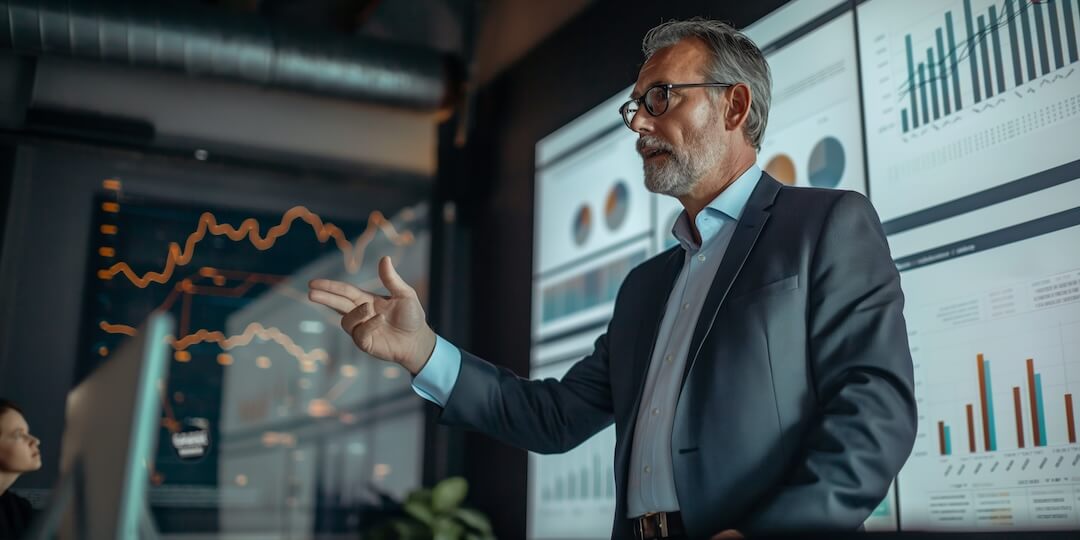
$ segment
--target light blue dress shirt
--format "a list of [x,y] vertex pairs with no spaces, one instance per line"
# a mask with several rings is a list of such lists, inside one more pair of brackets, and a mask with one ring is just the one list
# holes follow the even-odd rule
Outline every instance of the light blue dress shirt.
[[[758,165],[753,165],[700,212],[695,221],[702,243],[695,242],[686,211],[677,219],[672,231],[685,251],[683,266],[668,299],[649,367],[632,443],[628,488],[628,517],[637,517],[651,512],[680,510],[675,489],[670,443],[675,410],[694,329],[708,291],[740,217],[762,173]],[[422,397],[444,407],[460,373],[461,353],[455,346],[437,336],[436,344],[430,359],[413,380],[413,390]]]

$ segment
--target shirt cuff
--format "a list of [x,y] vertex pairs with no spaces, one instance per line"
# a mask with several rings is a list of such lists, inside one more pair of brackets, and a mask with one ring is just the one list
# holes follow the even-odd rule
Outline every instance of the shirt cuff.
[[421,397],[442,407],[445,406],[454,387],[461,368],[461,354],[459,349],[436,334],[436,343],[433,351],[427,363],[413,379],[412,388]]

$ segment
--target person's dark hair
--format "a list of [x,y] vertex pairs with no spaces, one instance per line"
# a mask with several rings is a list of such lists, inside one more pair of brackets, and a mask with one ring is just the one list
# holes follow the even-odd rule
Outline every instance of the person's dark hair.
[[21,414],[24,414],[21,408],[17,404],[10,400],[4,398],[0,398],[0,416],[10,410],[13,410]]

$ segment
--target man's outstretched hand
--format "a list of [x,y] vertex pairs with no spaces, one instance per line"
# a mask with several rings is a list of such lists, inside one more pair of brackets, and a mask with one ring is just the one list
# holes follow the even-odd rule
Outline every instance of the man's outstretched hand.
[[342,315],[341,326],[351,337],[360,350],[377,358],[399,364],[415,376],[424,367],[434,348],[436,340],[435,334],[426,323],[425,314],[414,289],[407,284],[395,270],[389,257],[382,257],[379,262],[379,276],[383,286],[390,292],[389,296],[377,295],[344,282],[322,279],[311,280],[308,297],[311,301],[329,307]]

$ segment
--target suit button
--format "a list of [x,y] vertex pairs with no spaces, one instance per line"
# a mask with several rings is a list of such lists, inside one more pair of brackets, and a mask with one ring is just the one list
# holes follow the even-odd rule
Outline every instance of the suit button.
[[684,303],[682,307],[683,307],[684,310],[686,310],[690,308],[690,304],[688,303]]
[[647,474],[651,473],[651,467],[647,465],[644,468],[644,472]]
[[661,409],[655,408],[652,410],[652,415],[655,416],[659,415]]

